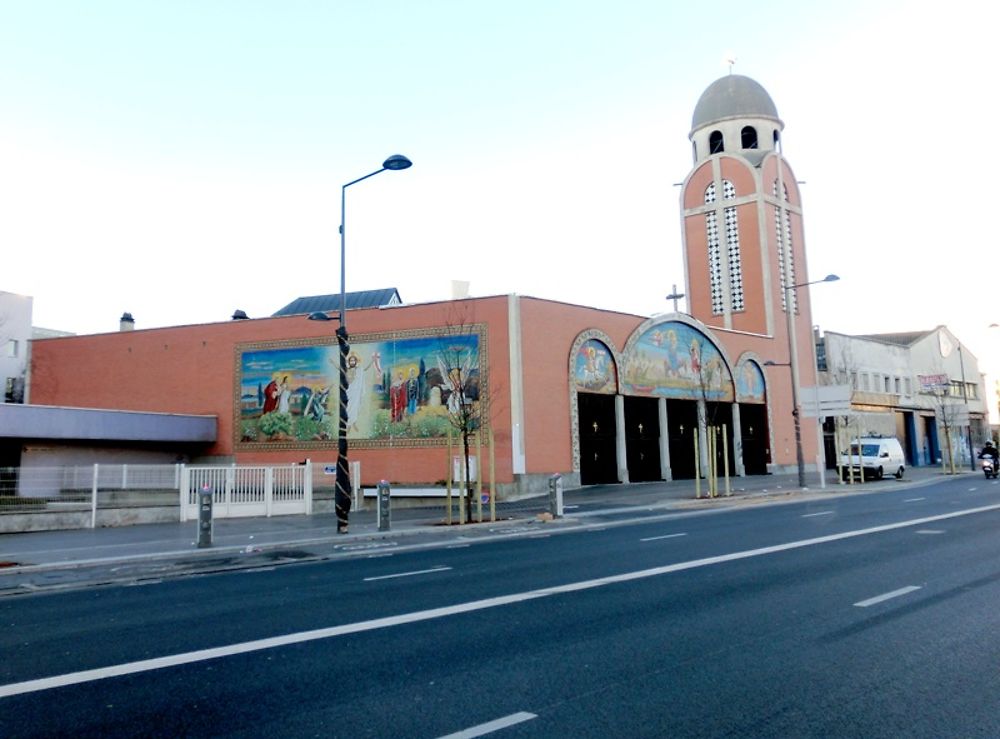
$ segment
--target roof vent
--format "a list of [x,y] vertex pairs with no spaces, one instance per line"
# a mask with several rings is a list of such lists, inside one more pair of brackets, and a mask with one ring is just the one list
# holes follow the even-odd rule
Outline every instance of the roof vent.
[[120,321],[119,331],[132,331],[135,327],[135,322],[133,317],[128,311],[122,314]]
[[232,320],[247,320],[249,317],[243,310],[237,309],[232,315]]

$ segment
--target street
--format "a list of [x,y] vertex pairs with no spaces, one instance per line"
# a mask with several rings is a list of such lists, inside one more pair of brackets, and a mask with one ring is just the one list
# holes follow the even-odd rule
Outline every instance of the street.
[[760,737],[983,737],[1000,735],[1000,616],[1000,483],[966,475],[913,489],[694,514],[653,515],[622,525],[611,515],[604,524],[499,541],[442,542],[442,547],[176,579],[130,587],[101,587],[0,599],[0,736],[327,736],[350,737],[538,736]]

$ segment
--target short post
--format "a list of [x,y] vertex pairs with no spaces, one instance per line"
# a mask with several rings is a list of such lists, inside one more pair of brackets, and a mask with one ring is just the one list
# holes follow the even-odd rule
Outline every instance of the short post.
[[211,487],[206,483],[202,487],[199,493],[198,538],[197,548],[206,548],[212,546],[213,528],[213,495]]
[[93,467],[93,472],[91,496],[91,523],[90,528],[96,528],[98,501],[99,477],[99,465],[95,463]]
[[555,518],[559,518],[563,516],[563,497],[562,478],[561,474],[556,473],[549,478],[549,506],[551,515]]
[[391,521],[390,488],[390,483],[386,480],[380,480],[377,485],[378,493],[378,531],[386,531],[390,530]]
[[701,495],[700,473],[700,464],[699,449],[698,434],[696,430],[693,438],[694,444],[694,458],[695,480],[695,486],[696,498],[700,499]]

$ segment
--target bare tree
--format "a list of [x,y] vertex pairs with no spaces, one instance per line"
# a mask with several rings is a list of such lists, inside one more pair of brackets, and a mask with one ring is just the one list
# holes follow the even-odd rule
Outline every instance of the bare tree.
[[[471,465],[471,453],[473,442],[489,425],[491,406],[491,395],[487,374],[483,365],[484,353],[483,339],[486,326],[473,323],[467,314],[458,313],[448,322],[446,332],[440,337],[437,351],[438,369],[441,376],[437,381],[442,389],[441,403],[447,412],[448,422],[458,434],[461,441],[463,464],[463,503],[466,511],[466,520],[471,520],[474,495]],[[477,460],[478,474],[482,474],[481,460]]]
[[[921,393],[930,398],[935,411],[945,433],[945,444],[949,469],[954,475],[956,467],[952,439],[952,431],[959,426],[963,416],[964,406],[960,399],[951,394],[952,382],[927,383]],[[943,375],[939,377],[947,377]]]
[[[828,355],[828,368],[826,372],[827,385],[846,385],[850,387],[852,392],[860,391],[860,375],[858,365],[854,358],[852,347],[846,343],[841,345],[839,355],[831,366]],[[850,429],[850,425],[854,417],[853,413],[834,417],[834,444],[837,462],[838,476],[843,480],[845,476],[844,467],[841,463],[841,449],[850,450],[850,442],[849,433],[846,443],[842,441],[842,431]],[[848,458],[847,470],[854,470]],[[853,472],[849,472],[848,477],[853,478]]]

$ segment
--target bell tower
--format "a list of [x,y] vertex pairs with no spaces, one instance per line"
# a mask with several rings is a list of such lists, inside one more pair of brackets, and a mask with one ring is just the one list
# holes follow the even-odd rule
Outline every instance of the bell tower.
[[[711,83],[695,105],[689,137],[692,146],[693,166],[683,184],[681,195],[683,252],[691,314],[709,326],[785,338],[785,286],[806,281],[801,202],[794,174],[781,154],[781,136],[784,125],[769,94],[760,84],[746,76],[730,74]],[[803,296],[789,290],[793,311],[801,318]]]

